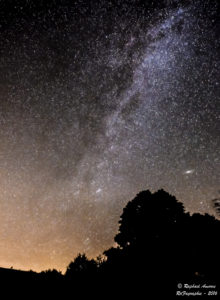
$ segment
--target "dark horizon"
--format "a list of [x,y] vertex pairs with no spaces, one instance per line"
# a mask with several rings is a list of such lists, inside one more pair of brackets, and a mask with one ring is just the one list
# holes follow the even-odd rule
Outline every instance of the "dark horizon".
[[36,273],[32,271],[22,271],[0,268],[0,283],[13,286],[23,284],[22,295],[27,291],[26,286],[42,295],[42,292],[50,295],[59,292],[76,295],[83,295],[87,289],[93,295],[101,294],[103,299],[103,292],[125,296],[130,295],[152,296],[155,300],[160,296],[172,298],[179,296],[200,296],[203,300],[208,296],[217,297],[219,293],[220,273],[220,264],[217,258],[220,250],[217,236],[220,230],[220,221],[209,215],[195,214],[191,215],[185,211],[183,204],[164,190],[159,190],[154,193],[147,190],[138,193],[135,198],[127,203],[120,217],[118,231],[114,238],[116,246],[105,250],[102,257],[95,259],[88,259],[85,254],[79,254],[69,264],[64,275],[54,269]]

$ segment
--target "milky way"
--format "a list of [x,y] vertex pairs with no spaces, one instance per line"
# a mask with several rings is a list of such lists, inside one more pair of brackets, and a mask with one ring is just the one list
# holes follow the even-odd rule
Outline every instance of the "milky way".
[[218,197],[219,169],[219,116],[217,107],[219,96],[218,70],[219,66],[217,23],[217,1],[194,1],[190,2],[166,1],[149,8],[140,1],[103,1],[83,2],[57,1],[41,7],[42,1],[36,6],[30,1],[0,1],[0,189],[0,266],[39,270],[53,268],[63,270],[79,252],[95,257],[113,244],[113,237],[117,231],[119,217],[124,206],[140,191],[145,189],[156,190],[162,187],[184,203],[186,210],[213,213],[210,200]]

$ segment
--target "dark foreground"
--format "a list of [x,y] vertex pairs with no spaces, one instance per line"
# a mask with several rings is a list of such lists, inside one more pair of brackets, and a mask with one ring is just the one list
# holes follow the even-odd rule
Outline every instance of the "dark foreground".
[[84,254],[80,254],[69,265],[64,275],[54,269],[39,273],[0,268],[0,288],[9,296],[5,299],[20,297],[27,298],[50,299],[54,297],[62,299],[87,299],[88,297],[96,299],[104,299],[108,298],[117,299],[177,299],[194,297],[192,299],[219,299],[220,275],[220,262],[219,258],[220,248],[219,238],[220,230],[220,221],[209,215],[189,214],[185,212],[183,205],[165,191],[161,190],[153,194],[149,191],[144,191],[138,194],[124,209],[119,222],[119,230],[114,239],[118,246],[105,251],[103,256],[95,260],[89,260]]
[[141,276],[138,274],[97,274],[90,277],[86,275],[70,280],[63,275],[58,278],[46,277],[40,273],[19,271],[8,269],[0,269],[1,291],[6,291],[9,299],[14,299],[22,297],[29,299],[33,299],[37,297],[39,299],[51,299],[55,297],[62,299],[85,299],[89,296],[95,299],[103,299],[107,298],[118,299],[161,299],[186,298],[193,297],[193,299],[219,299],[219,280],[214,279],[202,278],[197,275],[187,278],[183,278],[175,279],[168,276],[163,278],[160,274],[155,273],[151,275],[143,273]]

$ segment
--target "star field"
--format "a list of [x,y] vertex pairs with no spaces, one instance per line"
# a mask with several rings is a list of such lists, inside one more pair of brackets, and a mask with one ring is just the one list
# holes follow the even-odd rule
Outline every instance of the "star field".
[[188,211],[214,214],[210,200],[218,197],[219,183],[219,58],[219,44],[217,15],[218,1],[206,1],[161,1],[147,5],[139,1],[51,1],[35,3],[31,1],[0,1],[0,266],[38,270],[53,268],[64,270],[70,261],[81,251],[94,258],[113,244],[113,238],[118,228],[118,220],[124,206],[141,190],[149,189],[153,191],[162,188],[177,197]]

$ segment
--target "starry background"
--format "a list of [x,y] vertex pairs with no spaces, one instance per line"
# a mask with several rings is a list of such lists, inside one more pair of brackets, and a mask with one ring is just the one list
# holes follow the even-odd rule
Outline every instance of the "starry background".
[[162,187],[183,202],[187,211],[215,214],[209,201],[219,196],[219,116],[218,112],[219,88],[218,76],[219,60],[219,44],[217,16],[218,1],[102,1],[24,1],[0,0],[0,266],[38,270],[53,268],[64,271],[69,262],[80,252],[84,252],[90,257],[95,257],[111,246],[118,227],[118,221],[124,207],[139,191],[147,189],[154,191]]

